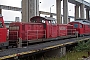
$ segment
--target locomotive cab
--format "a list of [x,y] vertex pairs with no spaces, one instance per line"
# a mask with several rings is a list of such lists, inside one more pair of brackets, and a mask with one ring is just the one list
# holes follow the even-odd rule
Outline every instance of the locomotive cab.
[[47,23],[52,24],[56,24],[56,19],[48,17],[44,17],[37,16],[33,17],[30,19],[31,24],[32,23]]
[[[53,38],[57,37],[57,28],[56,19],[50,17],[46,17],[34,16],[36,17],[32,17],[30,20],[31,22],[38,23],[44,23],[44,26],[46,31],[45,35],[46,33],[46,38]],[[48,34],[48,32],[49,32],[49,33]]]

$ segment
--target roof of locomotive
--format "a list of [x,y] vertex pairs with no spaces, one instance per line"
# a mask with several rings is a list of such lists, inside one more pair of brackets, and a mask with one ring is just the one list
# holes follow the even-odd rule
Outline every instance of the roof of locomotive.
[[34,23],[28,22],[30,23],[26,22],[13,22],[9,24],[43,24],[41,23]]
[[30,20],[34,18],[42,18],[46,20],[51,20],[49,21],[57,20],[55,18],[49,17],[43,17],[39,16],[35,16],[30,19]]
[[72,22],[78,22],[82,24],[85,24],[90,25],[90,21],[85,19],[77,19],[74,21]]

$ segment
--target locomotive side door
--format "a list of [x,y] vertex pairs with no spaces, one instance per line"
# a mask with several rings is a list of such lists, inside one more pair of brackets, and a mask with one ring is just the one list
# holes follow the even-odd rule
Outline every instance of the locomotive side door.
[[84,33],[84,31],[83,24],[79,24],[79,32],[82,36]]

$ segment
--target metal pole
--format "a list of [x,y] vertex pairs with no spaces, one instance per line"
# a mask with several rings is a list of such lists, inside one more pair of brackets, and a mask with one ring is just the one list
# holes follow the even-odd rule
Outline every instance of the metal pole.
[[50,8],[50,16],[51,14],[51,6]]
[[50,8],[50,17],[52,17],[51,11],[51,7],[55,6],[53,4]]

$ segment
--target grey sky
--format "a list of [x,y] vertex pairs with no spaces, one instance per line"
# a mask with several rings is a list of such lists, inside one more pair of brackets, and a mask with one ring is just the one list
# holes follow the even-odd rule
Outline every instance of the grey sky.
[[[49,0],[39,0],[43,3],[40,3],[40,7],[41,9],[39,10],[44,11],[50,12],[50,7],[51,7],[51,11],[52,13],[56,13],[56,0],[51,0],[53,1]],[[68,9],[70,13],[73,12],[74,12],[74,5],[70,3],[68,5],[69,9]],[[63,2],[61,2],[61,8],[63,9],[63,4],[62,6]],[[61,12],[63,15],[63,11],[62,9]],[[55,5],[53,7],[50,6]],[[73,15],[74,17],[74,14]]]
[[[53,5],[54,5],[51,9],[52,9],[51,12],[55,13],[56,11],[55,7],[56,9],[56,3],[55,5],[56,1],[57,0],[38,0],[41,2],[39,6],[40,7],[40,11],[45,11],[50,12],[50,7]],[[13,11],[3,10],[3,15],[5,20],[15,20],[15,17],[21,17],[21,13],[19,12]],[[2,5],[6,5],[18,7],[21,7],[21,0],[0,0],[0,4]],[[74,15],[74,5],[69,3],[69,15],[75,16]],[[90,2],[90,0],[84,0],[89,2]],[[62,8],[62,7],[61,6],[61,8]],[[61,12],[62,12],[62,11],[61,10]]]
[[[17,11],[5,10],[3,10],[3,14],[2,12],[4,19],[5,20],[10,21],[8,20],[12,21],[15,20],[15,17],[21,17],[21,13]],[[0,4],[3,5],[13,6],[17,7],[21,7],[21,0],[0,0]]]

